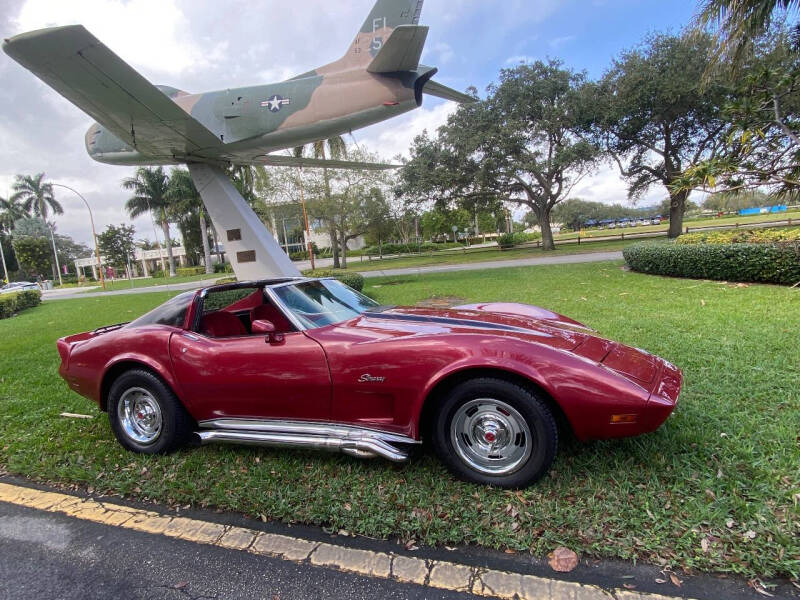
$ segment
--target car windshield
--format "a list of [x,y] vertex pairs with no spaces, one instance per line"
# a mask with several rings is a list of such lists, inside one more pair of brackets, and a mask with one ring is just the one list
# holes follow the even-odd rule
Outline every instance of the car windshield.
[[307,328],[317,328],[346,321],[380,305],[371,299],[336,280],[314,280],[272,288],[275,294],[286,308]]
[[186,314],[189,305],[195,294],[194,290],[178,295],[129,324],[128,327],[133,327],[158,324],[181,328],[183,327]]

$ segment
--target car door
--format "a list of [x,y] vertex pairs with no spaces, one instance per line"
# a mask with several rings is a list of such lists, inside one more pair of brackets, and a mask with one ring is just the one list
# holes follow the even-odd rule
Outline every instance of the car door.
[[170,353],[176,378],[179,384],[182,397],[198,421],[234,417],[261,419],[314,420],[329,421],[331,416],[331,380],[326,356],[320,345],[302,332],[286,333],[281,343],[270,343],[265,335],[250,335],[226,338],[214,338],[195,333],[174,333],[170,342]]

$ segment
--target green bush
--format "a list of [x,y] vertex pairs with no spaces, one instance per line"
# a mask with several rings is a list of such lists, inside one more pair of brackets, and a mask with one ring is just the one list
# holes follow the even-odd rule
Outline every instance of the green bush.
[[409,254],[459,248],[463,248],[465,244],[450,242],[442,243],[424,242],[423,243],[397,244],[386,243],[381,246],[375,245],[364,248],[361,252],[364,255],[373,256],[398,254]]
[[205,268],[201,266],[197,266],[193,267],[188,267],[180,268],[176,269],[176,275],[182,277],[200,275],[205,273]]
[[793,285],[800,281],[800,244],[678,244],[674,243],[662,244],[643,243],[629,246],[623,250],[624,259],[632,270],[650,274],[701,279]]
[[233,273],[233,269],[231,264],[227,262],[223,263],[214,263],[214,273]]
[[541,239],[541,234],[537,233],[506,233],[498,237],[497,240],[498,245],[502,248],[509,248],[526,243],[532,242]]
[[28,308],[35,307],[41,303],[41,292],[38,290],[26,290],[17,293],[0,295],[0,319],[8,318]]
[[155,278],[165,278],[167,277],[167,273],[163,270],[159,270],[161,269],[150,272],[150,277]]
[[305,276],[318,278],[333,277],[352,288],[358,291],[362,291],[364,286],[364,277],[358,273],[354,272],[327,270],[309,270],[302,272]]
[[708,231],[682,235],[677,240],[677,244],[700,244],[704,243],[711,244],[749,243],[768,244],[791,242],[800,242],[800,227],[799,228],[761,229],[739,230]]

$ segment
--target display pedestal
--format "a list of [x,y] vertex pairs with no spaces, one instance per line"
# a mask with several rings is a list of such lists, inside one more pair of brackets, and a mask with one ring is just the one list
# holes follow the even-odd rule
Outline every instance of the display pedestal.
[[234,186],[226,173],[219,168],[203,164],[188,164],[189,171],[214,226],[224,245],[226,254],[239,281],[247,281],[289,277],[301,277],[300,272]]

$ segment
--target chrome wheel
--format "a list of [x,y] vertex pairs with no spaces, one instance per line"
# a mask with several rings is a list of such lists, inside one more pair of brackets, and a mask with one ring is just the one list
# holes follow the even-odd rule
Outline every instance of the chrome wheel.
[[143,388],[134,387],[126,390],[121,397],[118,404],[118,419],[125,434],[132,440],[142,445],[149,445],[155,443],[161,433],[162,425],[162,414],[160,405],[151,393]]
[[530,456],[533,441],[530,428],[521,414],[507,403],[492,399],[475,399],[465,403],[458,408],[452,418],[450,428],[450,435],[453,446],[459,456],[469,467],[483,474],[496,475],[507,475],[515,472],[525,464]]

